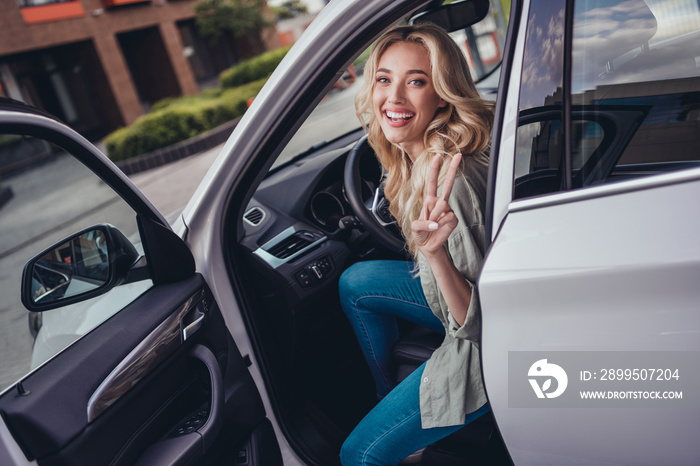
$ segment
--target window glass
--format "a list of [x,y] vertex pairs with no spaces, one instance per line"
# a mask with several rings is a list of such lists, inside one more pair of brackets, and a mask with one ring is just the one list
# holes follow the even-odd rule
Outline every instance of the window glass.
[[561,130],[561,120],[555,119],[526,124],[519,126],[516,150],[516,162],[515,173],[516,179],[540,170],[558,169],[560,160],[560,146],[562,137]]
[[490,13],[480,22],[464,29],[450,32],[450,36],[458,44],[465,54],[474,81],[479,82],[499,67],[502,60],[503,48],[505,41],[506,22],[508,18],[509,11],[504,8],[500,1],[491,1]]
[[105,253],[104,238],[100,232],[87,233],[69,243],[65,239],[89,227],[107,223],[119,229],[136,248],[139,254],[143,254],[134,211],[93,173],[70,155],[42,140],[18,135],[0,135],[0,155],[3,171],[0,181],[0,323],[0,346],[2,350],[0,361],[0,392],[121,309],[151,286],[149,279],[116,287],[106,294],[78,303],[40,313],[26,311],[20,300],[21,279],[24,267],[28,261],[52,246],[56,246],[54,250],[42,257],[34,271],[32,286],[35,298],[48,301],[51,293],[66,297],[97,286],[105,279],[101,256]]
[[520,120],[516,138],[516,148],[514,176],[514,199],[555,192],[561,189],[559,165],[563,154],[563,136],[561,125],[563,35],[565,12],[565,2],[561,0],[535,0],[531,3],[525,44],[519,103]]
[[560,189],[560,173],[559,169],[561,156],[561,145],[563,141],[560,118],[554,118],[541,121],[522,124],[518,129],[516,141],[515,171],[514,175],[515,179],[513,198],[517,199],[549,193]]
[[565,2],[561,0],[533,0],[531,3],[524,51],[519,108],[523,110],[561,103],[562,77],[563,38],[565,11]]
[[696,165],[700,155],[700,10],[697,0],[656,1],[648,0],[578,0],[575,4],[572,59],[572,105],[580,106],[590,113],[608,115],[613,122],[618,139],[601,155],[595,176],[582,176],[581,186],[626,179],[630,177],[669,171]]
[[590,161],[593,154],[601,145],[603,141],[604,133],[603,127],[599,123],[592,121],[579,120],[572,123],[573,142],[572,153],[572,167],[574,170],[581,169]]
[[[576,0],[574,7],[573,40],[572,45],[571,146],[572,188],[578,188],[697,166],[700,158],[700,3],[695,0]],[[562,102],[563,2],[533,1],[528,22],[520,100],[520,117],[515,165],[514,199],[563,190],[561,164],[564,156],[563,133],[556,129],[555,119],[561,120]]]
[[[564,140],[561,120],[556,118],[530,123],[522,123],[526,118],[521,117],[521,124],[518,128],[515,159],[516,163],[514,175],[515,182],[513,199],[517,199],[555,192],[562,190],[561,161]],[[590,166],[595,166],[597,157],[606,146],[605,129],[599,122],[583,119],[593,116],[579,112],[574,112],[574,117],[582,118],[572,121],[573,142],[572,153],[572,167],[575,173],[590,173]],[[580,177],[574,177],[574,186],[580,185]]]

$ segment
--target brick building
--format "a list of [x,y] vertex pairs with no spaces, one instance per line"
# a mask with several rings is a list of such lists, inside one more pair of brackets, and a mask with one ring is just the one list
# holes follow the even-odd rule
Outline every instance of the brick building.
[[121,126],[130,124],[155,102],[165,97],[194,93],[216,79],[218,73],[239,61],[278,45],[279,41],[274,31],[267,31],[260,37],[235,38],[225,34],[214,44],[199,35],[194,24],[193,0],[5,0],[0,3],[0,94],[32,104],[59,117],[90,139],[96,139]]

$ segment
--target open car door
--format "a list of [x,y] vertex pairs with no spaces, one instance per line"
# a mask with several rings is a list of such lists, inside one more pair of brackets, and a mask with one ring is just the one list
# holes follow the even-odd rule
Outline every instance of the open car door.
[[2,312],[15,317],[2,321],[23,342],[29,338],[26,314],[34,337],[29,353],[18,358],[12,370],[2,372],[18,374],[13,381],[4,380],[0,400],[0,460],[1,464],[88,465],[282,464],[280,450],[253,379],[226,326],[218,305],[201,275],[196,272],[194,258],[183,240],[116,166],[78,134],[54,119],[18,103],[4,100],[0,104],[1,149],[47,154],[53,161],[25,171],[22,186],[3,208],[3,274],[10,274],[12,288],[2,295],[18,297]]
[[[695,204],[700,194],[700,142],[697,113],[700,100],[700,71],[684,65],[698,54],[698,5],[681,11],[672,1],[611,1],[533,0],[513,3],[509,56],[507,80],[503,78],[490,169],[490,247],[478,282],[483,318],[482,357],[485,385],[496,421],[515,464],[697,464],[700,446],[694,433],[700,428],[697,369],[700,288],[696,285],[700,272],[700,221]],[[608,34],[629,39],[624,41],[608,41]]]

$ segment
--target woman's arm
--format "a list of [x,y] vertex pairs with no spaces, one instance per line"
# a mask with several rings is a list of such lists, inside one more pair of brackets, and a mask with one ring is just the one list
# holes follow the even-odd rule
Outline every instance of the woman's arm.
[[423,253],[435,277],[438,286],[444,298],[450,312],[457,323],[461,327],[465,322],[472,295],[471,286],[452,262],[444,248],[429,256]]
[[412,234],[420,252],[429,264],[438,286],[453,317],[460,326],[464,324],[472,295],[471,286],[452,262],[445,247],[445,243],[459,222],[447,201],[451,192],[461,159],[461,154],[456,154],[451,161],[439,198],[437,192],[440,164],[440,156],[436,155],[431,162],[427,183],[427,189],[423,207],[420,217],[412,223]]

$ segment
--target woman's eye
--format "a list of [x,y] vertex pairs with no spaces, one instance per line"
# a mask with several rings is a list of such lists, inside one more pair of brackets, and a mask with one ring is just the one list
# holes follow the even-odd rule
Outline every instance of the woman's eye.
[[384,77],[378,77],[377,80],[377,82],[382,83],[387,83],[389,82],[388,78]]
[[424,81],[420,79],[414,79],[410,81],[410,84],[418,86],[421,86],[425,84],[425,81]]

